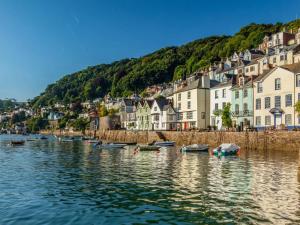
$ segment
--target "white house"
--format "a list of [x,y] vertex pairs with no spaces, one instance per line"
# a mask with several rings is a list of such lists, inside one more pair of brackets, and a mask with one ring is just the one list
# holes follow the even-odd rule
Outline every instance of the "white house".
[[152,130],[172,130],[176,129],[176,113],[171,103],[168,99],[162,98],[157,98],[159,99],[155,99],[151,108],[151,118]]
[[227,104],[231,102],[231,89],[233,84],[235,80],[235,75],[234,75],[226,81],[215,86],[210,88],[210,125],[215,127],[219,130],[223,129],[221,115],[219,115],[215,112],[221,112]]

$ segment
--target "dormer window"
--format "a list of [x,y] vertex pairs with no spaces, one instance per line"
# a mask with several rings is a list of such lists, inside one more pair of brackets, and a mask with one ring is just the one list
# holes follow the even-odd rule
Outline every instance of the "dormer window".
[[244,77],[240,77],[239,80],[239,84],[240,86],[244,85]]

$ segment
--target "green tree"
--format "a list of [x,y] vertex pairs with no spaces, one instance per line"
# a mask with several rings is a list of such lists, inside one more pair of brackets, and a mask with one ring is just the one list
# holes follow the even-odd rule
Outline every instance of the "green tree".
[[222,125],[226,127],[227,128],[231,127],[232,126],[231,111],[231,105],[229,102],[228,105],[227,103],[222,111],[221,115],[222,121]]
[[79,130],[80,131],[84,134],[85,134],[85,130],[86,130],[89,123],[88,119],[84,118],[79,118],[75,120],[72,124],[72,126],[73,126],[75,130]]

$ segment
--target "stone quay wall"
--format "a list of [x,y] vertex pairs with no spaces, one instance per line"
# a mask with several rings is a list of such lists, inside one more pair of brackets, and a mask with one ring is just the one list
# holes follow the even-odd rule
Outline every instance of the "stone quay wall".
[[222,143],[235,143],[245,150],[271,150],[294,151],[299,151],[300,147],[300,132],[294,131],[279,131],[257,132],[197,132],[191,131],[187,132],[171,131],[164,131],[160,132],[150,131],[137,131],[115,130],[102,130],[97,132],[97,135],[100,139],[108,141],[128,142],[147,143],[164,139],[168,140],[175,141],[178,146],[200,143],[203,144],[207,144],[212,147],[216,147]]

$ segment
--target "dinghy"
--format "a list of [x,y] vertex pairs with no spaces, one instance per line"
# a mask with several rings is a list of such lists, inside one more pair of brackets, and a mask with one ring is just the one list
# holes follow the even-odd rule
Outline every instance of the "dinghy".
[[157,151],[161,148],[160,146],[152,145],[138,145],[138,150],[141,151]]
[[25,141],[24,140],[20,140],[18,141],[12,141],[9,143],[13,146],[17,146],[26,144],[25,143]]
[[208,145],[200,144],[192,144],[194,145],[184,146],[179,150],[182,152],[208,152],[209,148],[209,146]]
[[225,143],[227,144],[223,144],[213,150],[213,154],[218,156],[222,156],[235,155],[239,152],[240,148],[238,145],[230,143]]
[[175,142],[173,141],[163,141],[161,142],[155,142],[154,144],[155,146],[166,147],[171,147],[175,145]]
[[120,149],[126,147],[124,146],[128,146],[126,144],[122,144],[112,143],[103,144],[99,143],[100,144],[96,144],[93,146],[103,149]]

